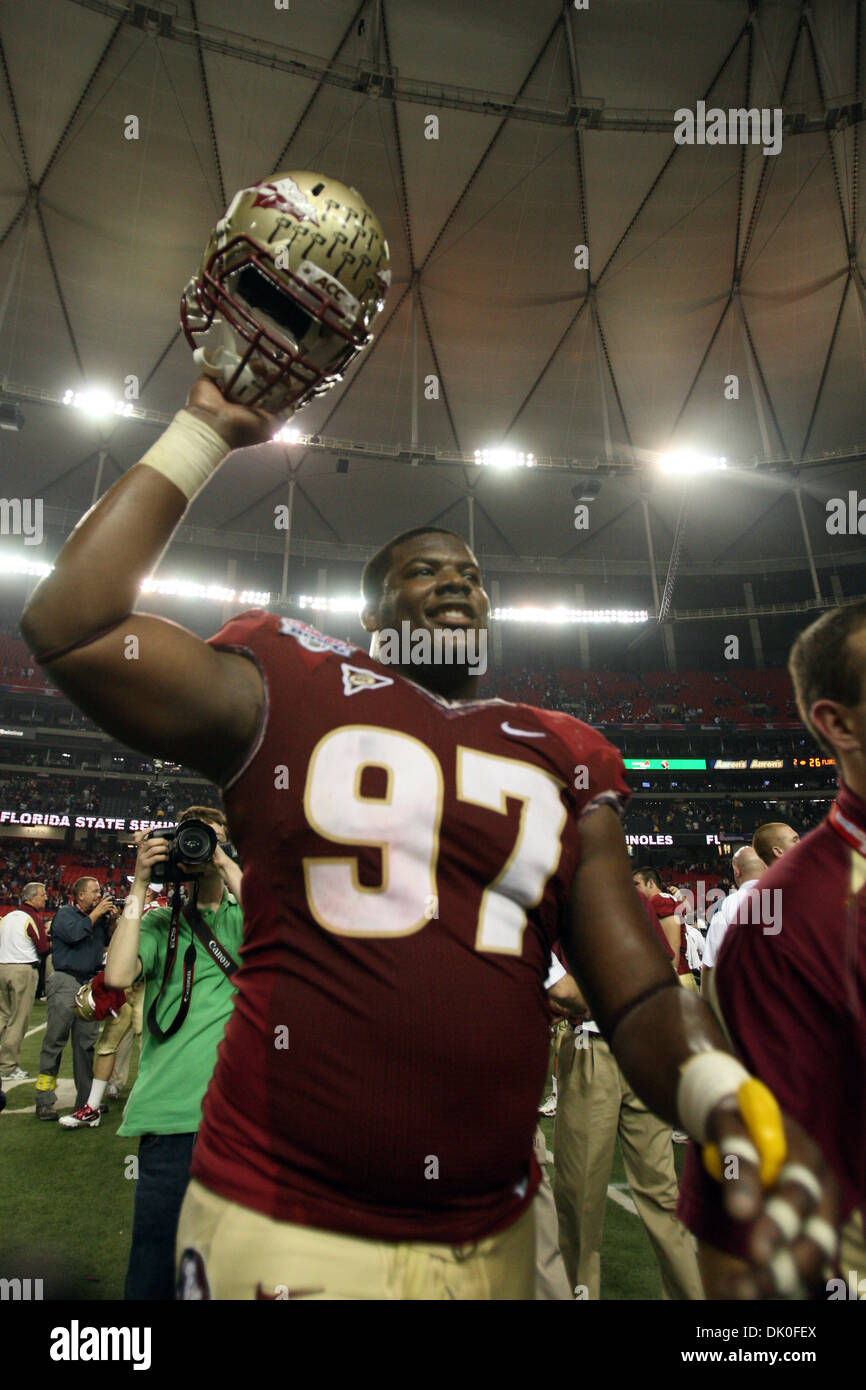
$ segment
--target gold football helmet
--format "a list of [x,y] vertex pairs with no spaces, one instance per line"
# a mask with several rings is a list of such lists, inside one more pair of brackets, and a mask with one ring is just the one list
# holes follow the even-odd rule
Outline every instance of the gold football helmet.
[[218,380],[226,399],[279,414],[298,409],[339,382],[352,359],[373,339],[369,327],[382,307],[391,279],[389,252],[379,221],[357,191],[316,172],[279,173],[237,193],[210,236],[198,273],[189,283],[181,300],[181,324],[201,370]]

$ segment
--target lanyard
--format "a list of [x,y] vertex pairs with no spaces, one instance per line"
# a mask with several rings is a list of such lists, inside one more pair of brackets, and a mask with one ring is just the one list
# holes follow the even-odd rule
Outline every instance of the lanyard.
[[172,916],[168,937],[165,968],[160,988],[148,1012],[147,1025],[150,1032],[159,1043],[165,1041],[177,1032],[185,1020],[190,1007],[196,954],[195,937],[199,939],[229,980],[238,968],[237,963],[228,951],[220,945],[213,934],[208,931],[195,902],[188,902],[184,910],[194,935],[184,955],[181,1000],[176,1016],[167,1029],[163,1030],[156,1020],[156,1007],[173,968],[177,952],[180,923],[180,914]]

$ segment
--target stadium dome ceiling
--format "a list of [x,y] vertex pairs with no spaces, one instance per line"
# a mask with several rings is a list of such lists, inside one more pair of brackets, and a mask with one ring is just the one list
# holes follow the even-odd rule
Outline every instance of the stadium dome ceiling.
[[[683,568],[806,565],[799,502],[820,564],[863,560],[862,538],[826,535],[825,501],[860,484],[866,452],[864,210],[860,173],[863,0],[631,0],[630,4],[441,0],[295,0],[289,5],[212,0],[120,4],[105,0],[3,1],[0,112],[0,381],[27,416],[24,431],[0,433],[3,495],[37,495],[71,523],[92,501],[100,445],[104,445],[103,488],[142,454],[193,378],[190,352],[177,327],[179,296],[233,190],[277,169],[317,168],[358,187],[379,215],[391,243],[394,283],[372,345],[337,389],[297,417],[298,428],[323,440],[319,447],[269,445],[230,463],[196,503],[191,520],[226,537],[270,529],[290,465],[298,482],[294,531],[325,555],[356,557],[397,530],[434,520],[465,530],[469,494],[479,549],[501,557],[552,557],[549,568],[645,567],[644,494],[662,556],[670,550],[682,507],[683,483],[654,478],[657,452],[687,444],[743,468],[691,484]],[[706,107],[784,110],[781,151],[766,156],[759,144],[677,144],[675,111]],[[125,378],[137,376],[146,420],[124,419],[103,428],[57,403],[66,390],[98,385],[120,398]],[[504,472],[447,459],[500,443],[535,454],[540,466]],[[602,483],[588,532],[574,532],[572,492],[582,467]],[[336,457],[349,458],[348,476],[335,473]]]

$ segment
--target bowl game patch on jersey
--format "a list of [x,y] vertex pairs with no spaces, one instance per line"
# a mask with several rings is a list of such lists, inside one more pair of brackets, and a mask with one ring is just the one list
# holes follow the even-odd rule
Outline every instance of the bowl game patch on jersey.
[[305,649],[313,652],[332,651],[348,657],[359,649],[350,644],[325,635],[306,624],[298,620],[284,618],[279,620],[279,630],[282,634],[294,637]]

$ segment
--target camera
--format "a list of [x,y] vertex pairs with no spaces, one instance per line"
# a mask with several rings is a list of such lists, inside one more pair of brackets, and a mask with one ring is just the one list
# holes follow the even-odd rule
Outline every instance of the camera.
[[[169,843],[168,857],[161,869],[166,881],[178,883],[200,876],[212,858],[218,844],[218,836],[211,826],[202,820],[190,818],[178,826],[176,830],[158,828],[148,832],[145,838],[165,838]],[[181,860],[187,868],[181,868]]]

